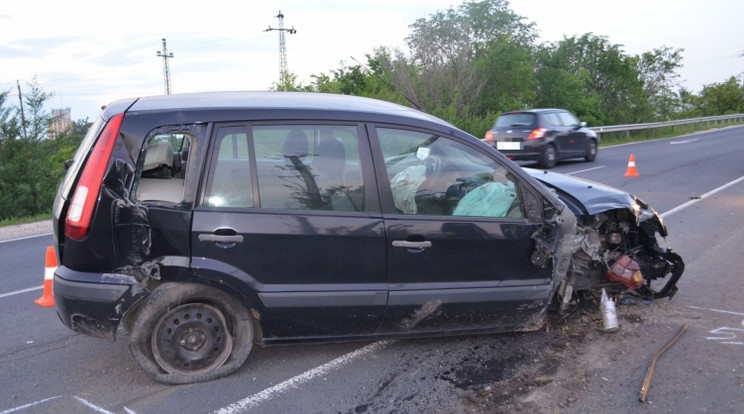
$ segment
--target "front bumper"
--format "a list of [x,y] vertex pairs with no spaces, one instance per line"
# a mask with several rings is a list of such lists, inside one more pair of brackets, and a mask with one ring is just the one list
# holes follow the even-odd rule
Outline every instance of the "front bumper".
[[111,273],[93,273],[76,271],[60,265],[55,272],[53,286],[53,292],[57,314],[65,325],[72,330],[91,336],[113,341],[115,340],[117,328],[123,316],[138,302],[150,293],[130,275]]

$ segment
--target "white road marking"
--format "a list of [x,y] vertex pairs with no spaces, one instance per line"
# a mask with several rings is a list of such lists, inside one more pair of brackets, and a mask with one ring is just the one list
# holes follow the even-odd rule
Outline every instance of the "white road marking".
[[76,396],[74,398],[89,408],[99,413],[104,414],[115,414],[113,413],[95,405],[80,397]]
[[55,399],[62,398],[62,396],[55,396],[53,397],[47,398],[45,399],[30,403],[17,407],[13,408],[0,412],[0,414],[8,414],[23,410]]
[[265,401],[269,400],[278,395],[320,376],[324,375],[330,371],[347,364],[354,360],[383,348],[392,343],[392,341],[378,341],[358,349],[333,360],[323,365],[319,366],[287,380],[274,386],[247,397],[228,406],[215,411],[215,414],[234,414],[242,412],[254,407]]
[[691,139],[679,141],[670,141],[669,144],[672,145],[681,144],[685,144],[698,141],[697,137],[693,139]]
[[606,167],[604,166],[596,166],[598,167],[594,167],[586,169],[576,171],[568,173],[565,174],[567,175],[571,175],[578,174],[591,171],[601,169]]
[[696,203],[717,193],[727,188],[740,182],[744,181],[744,176],[743,176],[713,190],[709,192],[704,194],[697,198],[687,202],[672,209],[660,215],[662,218],[680,211]]
[[[716,336],[707,336],[705,339],[721,344],[732,345],[744,345],[744,342],[739,340],[744,334],[744,329],[740,328],[720,327],[707,332]],[[706,308],[688,305],[687,307],[689,308],[707,311],[734,315],[739,316],[744,316],[744,313],[723,310]],[[741,324],[744,328],[744,319]]]
[[[8,414],[25,410],[34,406],[53,400],[65,397],[60,395],[29,403],[24,405],[0,412],[0,414]],[[78,396],[74,396],[74,400],[75,399],[87,407],[98,413],[103,414],[115,414],[95,405],[84,399]],[[131,410],[126,407],[124,407],[127,413],[132,414],[137,414]]]
[[43,285],[42,285],[34,287],[20,290],[17,291],[0,294],[0,298],[9,297],[7,296],[12,296],[29,292],[37,290],[43,289]]
[[731,314],[740,316],[744,316],[744,313],[735,312],[731,311],[721,310],[705,308],[689,305],[688,306],[688,307],[694,309],[703,310],[721,313]]

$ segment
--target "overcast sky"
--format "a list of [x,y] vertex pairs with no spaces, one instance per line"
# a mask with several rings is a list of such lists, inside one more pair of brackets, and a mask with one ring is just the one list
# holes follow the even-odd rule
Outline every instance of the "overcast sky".
[[[277,11],[284,13],[284,28],[296,28],[296,34],[286,34],[287,66],[303,84],[310,84],[312,74],[329,73],[344,63],[354,65],[351,56],[361,61],[379,45],[406,49],[404,39],[410,32],[409,25],[438,11],[462,4],[453,0],[301,0],[234,2],[220,0],[167,2],[135,0],[106,4],[96,1],[32,1],[14,0],[5,2],[0,10],[0,91],[13,90],[12,103],[17,102],[16,80],[20,80],[22,89],[35,75],[44,91],[55,93],[49,108],[71,108],[73,120],[92,118],[100,112],[100,107],[122,97],[164,94],[163,60],[155,55],[166,37],[168,51],[175,55],[169,62],[173,93],[220,90],[266,90],[279,76],[279,35],[277,31],[265,32],[268,27],[278,28]],[[622,45],[626,54],[639,54],[664,46],[684,49],[684,67],[679,71],[682,86],[698,93],[704,85],[723,82],[744,72],[744,0],[626,0],[622,1],[574,0],[511,0],[511,10],[535,24],[542,41],[559,41],[565,36],[580,35],[588,32],[607,37],[611,43]]]

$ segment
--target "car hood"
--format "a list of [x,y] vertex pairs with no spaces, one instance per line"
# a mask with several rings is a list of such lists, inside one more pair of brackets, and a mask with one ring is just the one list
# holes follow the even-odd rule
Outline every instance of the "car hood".
[[[557,191],[559,198],[577,215],[592,215],[614,209],[628,209],[635,210],[635,205],[640,204],[645,208],[645,203],[628,193],[624,191],[599,183],[558,173],[528,168],[522,168],[528,173],[545,185]],[[584,211],[576,211],[579,207]],[[566,200],[567,195],[572,200]]]

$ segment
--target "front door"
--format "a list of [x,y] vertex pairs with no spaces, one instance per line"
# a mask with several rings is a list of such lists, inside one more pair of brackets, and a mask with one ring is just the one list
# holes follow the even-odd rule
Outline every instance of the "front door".
[[425,132],[388,128],[376,128],[384,167],[378,162],[378,169],[384,169],[380,182],[387,239],[388,282],[389,296],[385,330],[389,332],[422,332],[438,330],[498,329],[524,327],[534,314],[543,310],[549,294],[551,269],[534,266],[531,261],[535,242],[530,238],[538,227],[524,218],[518,178],[486,152],[451,138]]

